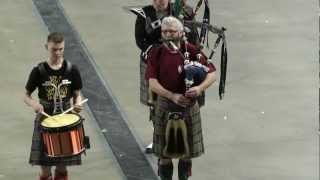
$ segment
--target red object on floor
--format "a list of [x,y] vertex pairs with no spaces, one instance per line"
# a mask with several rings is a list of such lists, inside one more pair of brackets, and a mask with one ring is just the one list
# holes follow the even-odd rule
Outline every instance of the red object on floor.
[[40,176],[39,179],[40,180],[52,180],[52,176],[44,177]]
[[66,173],[62,173],[64,174],[59,173],[57,174],[56,172],[53,180],[68,180],[68,174]]

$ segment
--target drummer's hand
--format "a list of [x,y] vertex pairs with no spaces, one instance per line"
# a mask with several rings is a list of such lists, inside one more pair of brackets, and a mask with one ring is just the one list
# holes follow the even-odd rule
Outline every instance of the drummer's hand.
[[80,113],[83,109],[83,107],[84,106],[75,104],[74,107],[73,111],[77,112],[75,113]]
[[189,98],[194,98],[200,96],[202,92],[199,86],[195,86],[191,88],[187,91],[186,90],[185,96]]
[[40,113],[44,111],[44,108],[43,107],[40,103],[36,103],[32,105],[33,110],[37,113]]
[[172,99],[171,99],[174,103],[183,107],[185,107],[191,104],[191,100],[188,98],[187,98],[181,94],[176,94],[176,93],[172,95]]

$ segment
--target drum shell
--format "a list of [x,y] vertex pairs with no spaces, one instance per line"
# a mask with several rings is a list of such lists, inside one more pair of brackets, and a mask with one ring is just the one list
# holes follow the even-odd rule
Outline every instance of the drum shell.
[[78,121],[72,124],[66,126],[54,128],[50,128],[40,125],[42,140],[44,146],[43,146],[46,153],[49,157],[67,157],[77,155],[85,151],[84,139],[85,135],[83,125],[83,121],[84,119],[80,116],[78,115],[79,119]]

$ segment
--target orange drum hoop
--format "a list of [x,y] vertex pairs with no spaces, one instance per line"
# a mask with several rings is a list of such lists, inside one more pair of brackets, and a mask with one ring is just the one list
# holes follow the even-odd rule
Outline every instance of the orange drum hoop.
[[77,155],[85,151],[84,140],[84,136],[83,119],[80,115],[76,114],[60,114],[62,115],[57,115],[46,118],[42,121],[40,126],[41,130],[42,139],[45,151],[49,157],[65,157]]

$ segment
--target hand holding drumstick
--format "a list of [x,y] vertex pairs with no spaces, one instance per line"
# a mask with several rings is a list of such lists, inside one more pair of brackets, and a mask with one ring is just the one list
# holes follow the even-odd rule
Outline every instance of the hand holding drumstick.
[[[76,108],[81,109],[80,111],[83,109],[81,105],[89,100],[87,98],[85,99],[78,104],[73,106],[73,107],[70,108],[63,112],[64,113],[58,114],[61,115],[65,114],[71,111]],[[47,117],[51,118],[53,117],[43,111],[41,111],[41,115],[42,114]]]
[[83,108],[81,105],[89,100],[87,98],[85,99],[78,104],[75,105],[68,109],[62,113],[60,114],[62,115],[67,113],[73,110],[75,110],[77,113],[81,111]]

